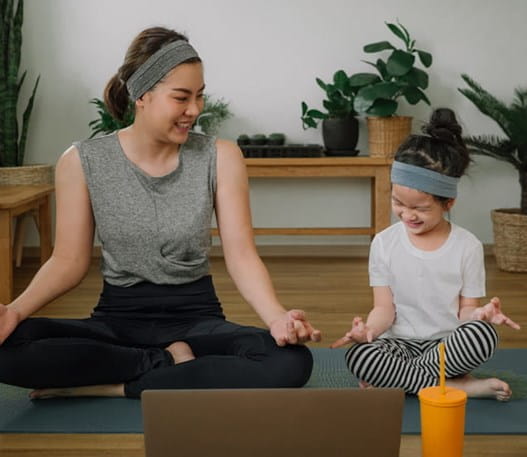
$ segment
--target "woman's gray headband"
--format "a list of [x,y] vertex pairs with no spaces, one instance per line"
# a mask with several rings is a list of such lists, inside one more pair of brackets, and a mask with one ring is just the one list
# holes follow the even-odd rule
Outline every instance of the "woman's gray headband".
[[431,194],[431,195],[449,198],[457,198],[457,185],[460,179],[449,176],[424,168],[396,161],[394,161],[391,170],[391,180],[393,184],[397,184]]
[[158,82],[172,69],[176,66],[192,58],[199,58],[199,56],[193,47],[187,42],[183,40],[172,42],[161,48],[146,60],[130,77],[126,83],[127,88],[131,99],[135,101],[154,86]]

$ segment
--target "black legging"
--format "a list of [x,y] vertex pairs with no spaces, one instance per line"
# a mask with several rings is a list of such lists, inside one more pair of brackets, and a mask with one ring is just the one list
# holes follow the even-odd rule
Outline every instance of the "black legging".
[[[101,298],[91,317],[86,319],[64,319],[30,318],[22,322],[0,348],[0,382],[30,388],[69,387],[87,385],[124,383],[126,397],[139,397],[143,389],[222,388],[257,388],[300,387],[306,383],[311,373],[312,357],[309,349],[303,346],[278,347],[268,331],[259,328],[242,326],[226,321],[215,295],[211,279],[207,276],[193,283],[180,286],[159,286],[144,283],[130,288],[115,287],[105,283]],[[196,356],[195,360],[175,365],[171,355],[164,348],[176,341],[186,341]]]

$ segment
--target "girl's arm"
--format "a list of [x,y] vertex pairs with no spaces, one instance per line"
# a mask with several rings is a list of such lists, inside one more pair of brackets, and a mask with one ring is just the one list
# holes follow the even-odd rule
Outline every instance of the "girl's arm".
[[[53,300],[73,288],[83,279],[87,272],[90,264],[94,233],[94,223],[89,196],[77,149],[72,147],[62,155],[57,164],[55,181],[56,195],[56,224],[54,249],[50,258],[39,270],[25,291],[10,304],[0,310],[0,343],[10,334],[17,324]],[[3,317],[10,321],[10,325],[2,330]]]
[[458,317],[461,321],[473,320],[472,316],[475,310],[480,306],[480,302],[479,298],[464,297],[462,296],[460,297]]
[[258,254],[255,245],[250,213],[248,180],[244,161],[240,149],[233,143],[222,140],[217,140],[217,166],[216,217],[227,269],[236,286],[243,297],[254,309],[270,330],[278,344],[293,343],[320,339],[320,332],[312,328],[300,310],[286,311],[277,299],[269,274]]
[[393,325],[395,318],[395,307],[393,303],[393,295],[389,286],[377,286],[373,288],[374,302],[374,306],[372,310],[369,314],[366,322],[366,326],[371,332],[372,340],[375,339],[389,329]]

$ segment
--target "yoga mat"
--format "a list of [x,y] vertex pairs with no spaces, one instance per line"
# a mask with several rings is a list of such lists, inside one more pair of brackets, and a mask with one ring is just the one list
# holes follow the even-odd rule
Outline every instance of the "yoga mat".
[[[143,433],[140,401],[135,399],[113,398],[61,398],[33,401],[28,399],[29,390],[0,384],[0,433]],[[466,414],[466,434],[527,434],[527,349],[503,349],[498,351],[492,360],[477,370],[476,375],[500,376],[512,384],[515,395],[512,401],[505,403],[483,399],[468,399]],[[305,388],[348,388],[357,386],[357,380],[352,378],[345,365],[344,358],[345,349],[312,348],[315,363],[313,373]],[[407,395],[403,419],[403,434],[420,434],[419,406],[417,398]]]

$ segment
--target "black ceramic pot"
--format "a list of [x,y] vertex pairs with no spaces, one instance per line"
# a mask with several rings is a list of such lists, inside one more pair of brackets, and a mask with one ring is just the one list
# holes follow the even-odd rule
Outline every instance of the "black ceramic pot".
[[326,155],[345,156],[356,156],[359,152],[356,148],[358,140],[358,120],[354,117],[349,117],[345,118],[333,118],[322,120],[322,132]]

